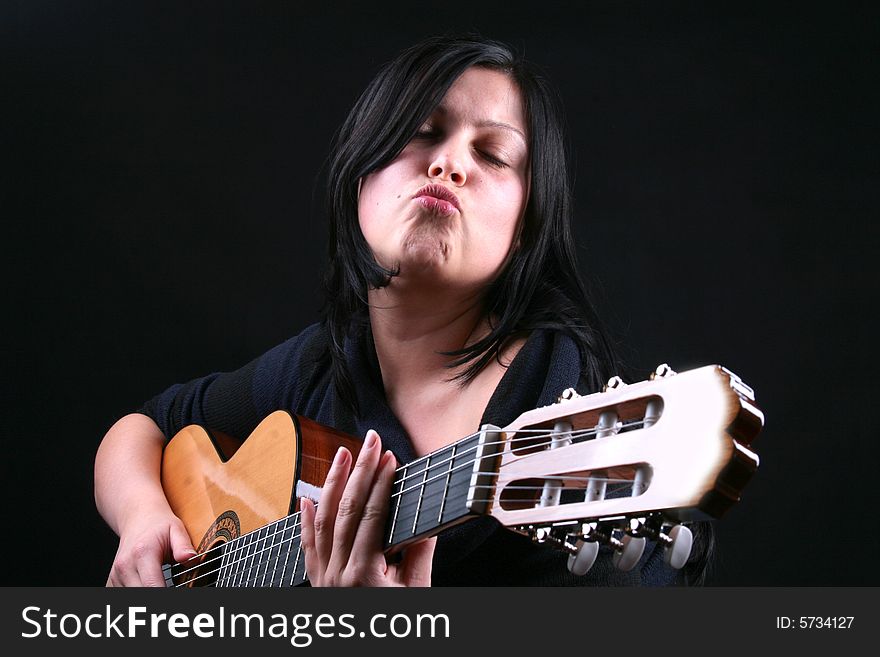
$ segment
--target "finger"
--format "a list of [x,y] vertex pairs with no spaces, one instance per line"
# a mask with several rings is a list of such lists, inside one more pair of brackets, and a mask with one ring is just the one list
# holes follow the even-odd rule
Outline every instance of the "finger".
[[165,580],[161,568],[163,556],[158,549],[147,549],[139,550],[136,557],[137,574],[140,581],[140,586],[155,587],[161,587],[165,586]]
[[432,564],[437,538],[433,537],[412,545],[405,550],[402,560],[397,566],[397,576],[400,584],[411,587],[421,587],[430,586],[431,582]]
[[329,561],[333,545],[334,527],[340,501],[346,484],[349,478],[351,459],[351,454],[346,448],[340,447],[337,451],[321,492],[320,504],[317,505],[312,523],[314,532],[314,548],[316,559],[324,568]]
[[185,562],[198,554],[193,546],[188,534],[182,524],[172,524],[170,531],[170,541],[173,560],[179,563]]
[[386,451],[382,457],[375,478],[364,505],[357,533],[353,540],[352,553],[357,555],[358,559],[380,559],[383,569],[385,560],[382,551],[385,527],[389,508],[389,501],[394,480],[396,467],[396,460],[390,451]]
[[138,573],[136,559],[134,556],[130,555],[126,557],[117,556],[112,567],[109,579],[114,587],[138,587],[143,585]]
[[301,497],[300,506],[301,537],[300,537],[305,563],[306,572],[310,581],[314,585],[318,585],[323,575],[323,570],[318,562],[315,547],[315,534],[314,530],[315,510],[314,504],[311,499]]
[[334,531],[333,552],[333,566],[343,569],[349,561],[353,543],[362,530],[361,524],[382,455],[380,436],[373,430],[369,430],[367,434],[362,448],[338,506]]

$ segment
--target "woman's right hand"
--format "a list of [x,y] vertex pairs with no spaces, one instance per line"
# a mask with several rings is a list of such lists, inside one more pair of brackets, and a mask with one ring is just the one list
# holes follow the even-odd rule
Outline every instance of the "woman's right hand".
[[146,511],[139,509],[121,526],[119,546],[106,585],[110,587],[162,587],[166,585],[161,566],[170,561],[182,562],[196,555],[183,523],[166,505],[165,509],[159,508]]
[[120,538],[118,549],[107,582],[107,586],[165,586],[161,565],[171,561],[181,562],[193,556],[195,552],[182,522],[172,511],[162,489],[160,478],[162,456],[165,438],[158,426],[149,417],[135,413],[121,418],[109,430],[99,446],[95,462],[95,497],[98,511]]

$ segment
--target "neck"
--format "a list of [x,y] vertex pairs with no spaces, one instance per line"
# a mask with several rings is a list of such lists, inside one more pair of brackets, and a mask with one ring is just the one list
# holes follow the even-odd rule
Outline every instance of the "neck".
[[456,358],[440,353],[462,349],[482,337],[488,329],[480,298],[476,295],[465,295],[455,298],[439,298],[434,295],[400,295],[388,287],[369,292],[371,327],[386,394],[392,397],[397,389],[417,382],[439,382],[447,380],[458,373],[447,366]]

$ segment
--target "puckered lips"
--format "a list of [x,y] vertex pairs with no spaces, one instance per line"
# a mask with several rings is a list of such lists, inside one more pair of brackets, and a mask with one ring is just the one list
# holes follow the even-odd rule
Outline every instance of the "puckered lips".
[[427,210],[440,216],[450,216],[456,212],[461,210],[458,198],[452,191],[442,185],[436,184],[428,184],[420,189],[413,197],[414,200]]

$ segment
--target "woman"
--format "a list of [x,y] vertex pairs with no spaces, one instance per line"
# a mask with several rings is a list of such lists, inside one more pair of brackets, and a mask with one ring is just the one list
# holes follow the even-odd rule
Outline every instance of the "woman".
[[99,510],[121,539],[107,585],[162,585],[160,564],[172,557],[179,562],[195,554],[181,523],[170,510],[158,480],[163,443],[186,424],[198,423],[244,438],[269,412],[283,408],[366,439],[356,463],[344,448],[336,456],[318,506],[303,500],[303,545],[311,585],[562,584],[671,583],[678,575],[663,565],[658,550],[646,555],[633,573],[616,572],[605,554],[589,574],[578,578],[567,571],[565,554],[537,546],[485,519],[464,524],[434,539],[409,547],[399,562],[389,563],[381,551],[381,535],[396,462],[405,463],[467,435],[487,422],[502,426],[530,408],[551,403],[567,386],[594,392],[616,369],[613,355],[578,276],[569,225],[570,196],[560,115],[553,91],[503,44],[471,37],[431,39],[405,51],[382,70],[358,101],[336,138],[329,171],[330,253],[324,320],[233,373],[217,374],[173,387],[115,424],[104,438],[96,458],[96,498]]

